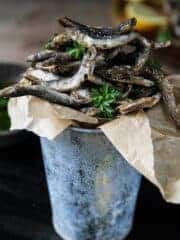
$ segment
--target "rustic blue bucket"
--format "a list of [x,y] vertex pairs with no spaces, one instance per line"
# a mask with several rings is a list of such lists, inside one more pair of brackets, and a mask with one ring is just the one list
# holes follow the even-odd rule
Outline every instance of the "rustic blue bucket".
[[45,169],[50,197],[54,227],[57,233],[65,240],[123,240],[131,230],[136,203],[141,177],[134,168],[129,165],[117,151],[100,130],[90,130],[73,128],[69,128],[54,140],[50,141],[41,137],[41,143]]

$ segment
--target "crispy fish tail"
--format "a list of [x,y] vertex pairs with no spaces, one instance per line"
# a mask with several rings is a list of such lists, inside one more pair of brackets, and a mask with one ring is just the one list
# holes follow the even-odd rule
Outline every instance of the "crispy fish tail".
[[146,97],[135,100],[130,102],[126,101],[123,101],[118,108],[119,112],[122,114],[126,114],[137,111],[147,108],[151,108],[155,105],[160,101],[161,95],[162,94],[158,93],[150,97]]

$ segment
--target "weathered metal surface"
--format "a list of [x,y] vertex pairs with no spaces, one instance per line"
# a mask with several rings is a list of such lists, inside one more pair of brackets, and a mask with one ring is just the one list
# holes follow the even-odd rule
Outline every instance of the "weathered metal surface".
[[66,240],[120,240],[124,239],[131,229],[132,225],[136,201],[141,177],[122,157],[116,150],[100,130],[91,131],[74,129],[68,129],[53,141],[41,138],[41,143],[47,180],[49,191],[54,225],[56,232]]

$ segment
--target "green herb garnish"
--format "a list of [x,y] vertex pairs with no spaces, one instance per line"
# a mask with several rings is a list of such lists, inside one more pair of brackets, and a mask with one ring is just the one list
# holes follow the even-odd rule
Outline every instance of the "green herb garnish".
[[161,71],[162,70],[162,66],[160,62],[157,60],[153,59],[149,59],[146,63],[146,65],[150,68],[154,70]]
[[7,106],[8,100],[6,99],[0,98],[0,110],[5,109]]
[[76,42],[73,42],[73,43],[72,47],[68,47],[67,50],[68,54],[72,57],[77,60],[81,60],[86,51],[86,48],[80,44]]
[[10,126],[10,120],[7,112],[7,108],[8,100],[0,98],[0,130],[8,130]]
[[101,87],[97,89],[92,89],[91,93],[92,103],[94,107],[98,108],[99,112],[100,110],[99,116],[105,118],[111,118],[114,116],[115,110],[115,105],[118,99],[120,98],[121,94],[118,90],[112,87],[107,84],[106,84]]
[[165,28],[161,29],[158,31],[156,40],[161,43],[166,43],[164,42],[171,41],[172,40],[172,36],[171,32],[167,29],[163,29]]

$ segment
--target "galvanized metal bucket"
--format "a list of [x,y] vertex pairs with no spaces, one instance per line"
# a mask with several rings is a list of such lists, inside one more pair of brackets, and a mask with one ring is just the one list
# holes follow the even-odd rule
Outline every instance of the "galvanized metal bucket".
[[44,162],[51,203],[54,228],[61,237],[66,240],[121,240],[125,238],[130,231],[132,226],[137,196],[140,185],[141,176],[123,158],[116,150],[100,130],[89,130],[69,128],[53,141],[41,138],[41,143]]

